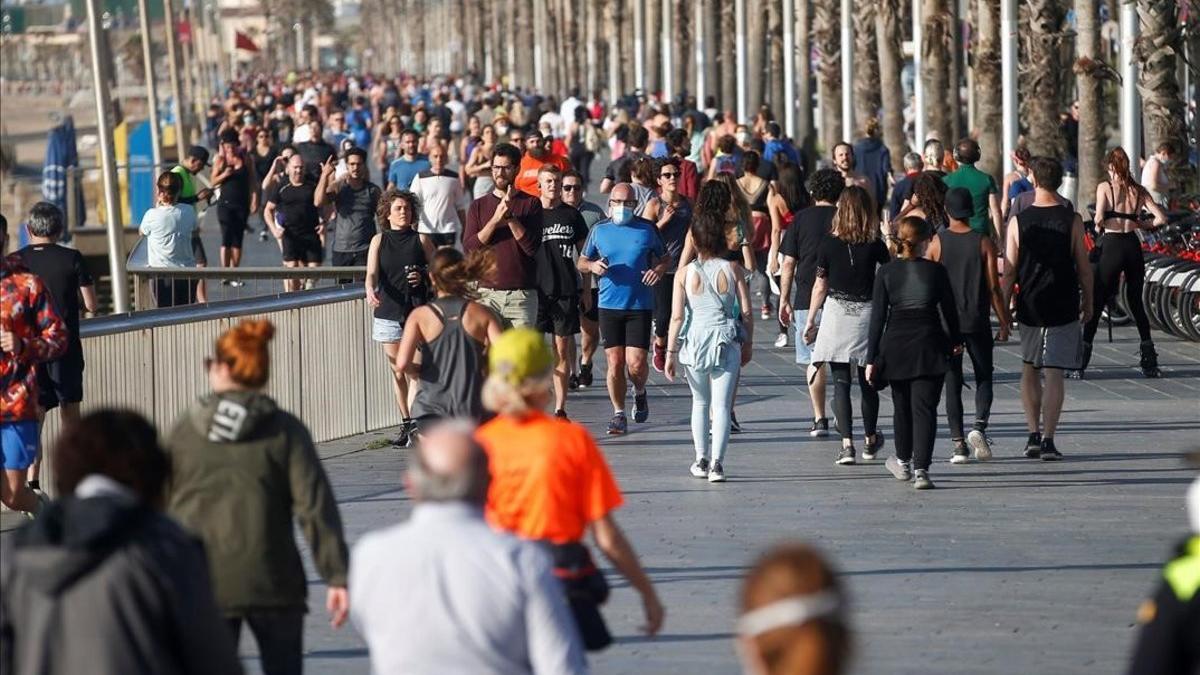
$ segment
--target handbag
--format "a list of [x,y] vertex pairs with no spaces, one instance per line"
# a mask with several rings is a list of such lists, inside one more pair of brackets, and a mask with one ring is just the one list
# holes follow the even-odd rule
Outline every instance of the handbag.
[[586,649],[590,651],[600,651],[613,643],[613,638],[598,607],[608,600],[610,590],[607,580],[594,563],[588,548],[581,541],[564,544],[550,544],[553,561],[553,572],[562,584],[570,610],[575,620]]

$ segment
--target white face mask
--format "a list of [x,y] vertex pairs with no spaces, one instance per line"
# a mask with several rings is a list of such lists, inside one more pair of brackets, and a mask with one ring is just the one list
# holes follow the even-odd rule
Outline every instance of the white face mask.
[[611,208],[611,220],[618,225],[623,225],[628,223],[633,219],[634,215],[633,208],[623,205],[618,205]]

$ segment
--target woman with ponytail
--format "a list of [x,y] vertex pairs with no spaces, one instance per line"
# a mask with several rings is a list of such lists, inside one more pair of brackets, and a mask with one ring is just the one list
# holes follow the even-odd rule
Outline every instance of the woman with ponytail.
[[1153,215],[1152,227],[1165,224],[1166,216],[1147,190],[1133,178],[1127,153],[1118,146],[1107,153],[1104,161],[1110,179],[1097,185],[1094,222],[1100,236],[1091,257],[1095,261],[1094,310],[1084,329],[1084,358],[1079,377],[1087,367],[1092,351],[1092,344],[1100,319],[1101,311],[1119,290],[1120,279],[1123,274],[1127,290],[1126,298],[1140,337],[1140,367],[1145,377],[1152,378],[1161,376],[1142,295],[1145,267],[1138,230],[1149,225],[1140,218],[1144,210]]
[[[436,298],[431,302],[412,311],[406,321],[395,364],[396,372],[419,379],[420,383],[412,405],[412,412],[418,431],[443,418],[468,418],[478,422],[484,417],[481,396],[484,374],[484,350],[504,330],[495,314],[476,301],[475,283],[490,278],[495,269],[495,260],[490,251],[481,249],[467,256],[454,248],[441,248],[433,254],[429,272]],[[421,355],[420,363],[414,363],[418,350]]]
[[189,408],[166,439],[173,472],[166,499],[168,513],[202,539],[208,556],[217,604],[226,619],[236,643],[244,620],[257,639],[264,673],[301,673],[307,581],[293,534],[297,520],[311,547],[316,569],[329,586],[325,602],[335,628],[344,623],[348,613],[347,575],[348,554],[335,497],[306,426],[262,392],[270,375],[269,343],[275,331],[270,321],[245,319],[220,336],[205,366],[212,391]]
[[887,459],[886,466],[897,480],[913,480],[917,490],[934,488],[929,472],[937,426],[937,410],[951,356],[961,354],[962,346],[957,310],[948,273],[942,265],[924,258],[932,233],[929,224],[919,217],[901,217],[894,240],[896,260],[882,267],[875,278],[870,319],[866,375],[868,383],[878,388],[886,382],[893,388],[895,456]]

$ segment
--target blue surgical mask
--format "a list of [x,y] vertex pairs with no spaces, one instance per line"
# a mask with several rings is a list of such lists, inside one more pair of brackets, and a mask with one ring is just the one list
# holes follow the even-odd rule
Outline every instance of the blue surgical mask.
[[617,206],[613,206],[611,210],[611,221],[619,225],[623,225],[628,223],[634,218],[634,209],[628,206],[621,205]]

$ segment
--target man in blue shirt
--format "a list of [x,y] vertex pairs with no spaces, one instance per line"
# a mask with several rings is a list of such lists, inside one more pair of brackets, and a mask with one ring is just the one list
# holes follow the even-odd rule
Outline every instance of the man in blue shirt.
[[782,132],[778,123],[772,121],[766,125],[764,140],[764,149],[761,158],[768,163],[774,163],[776,154],[782,154],[792,163],[803,169],[804,165],[799,151],[791,142],[782,138]]
[[649,413],[645,384],[648,376],[647,353],[649,347],[654,299],[653,286],[659,282],[671,263],[671,259],[655,226],[651,221],[633,215],[637,201],[631,184],[619,183],[612,189],[609,200],[610,218],[598,223],[593,227],[578,261],[578,269],[599,279],[599,330],[608,365],[607,386],[615,413],[608,427],[609,435],[624,434],[627,430],[625,411],[626,371],[635,388],[634,422],[641,423],[648,419]]
[[394,187],[399,190],[409,190],[413,180],[420,172],[430,170],[431,165],[427,157],[417,152],[419,140],[419,136],[414,129],[406,129],[402,132],[401,141],[401,156],[392,162],[389,168],[387,181],[388,187]]

